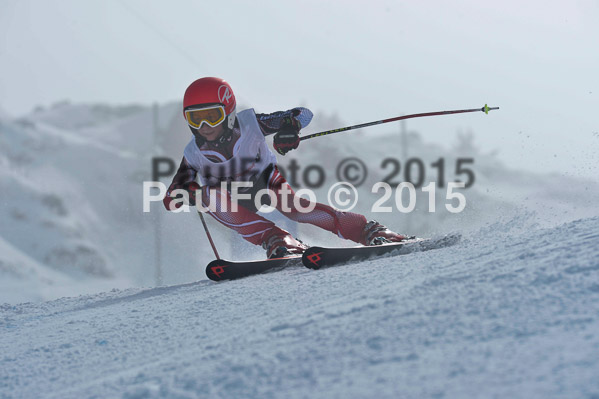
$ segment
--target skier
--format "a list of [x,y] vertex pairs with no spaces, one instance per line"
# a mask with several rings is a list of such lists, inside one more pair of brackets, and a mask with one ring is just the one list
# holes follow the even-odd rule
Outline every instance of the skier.
[[[312,112],[306,108],[300,107],[268,114],[256,114],[252,108],[237,113],[235,96],[229,84],[221,78],[207,77],[194,81],[186,90],[183,102],[183,114],[194,136],[185,148],[183,158],[163,201],[167,210],[173,210],[183,205],[172,192],[177,189],[185,189],[189,194],[189,205],[196,205],[196,192],[201,192],[201,204],[208,209],[211,196],[218,199],[209,212],[218,222],[236,231],[246,240],[265,249],[269,258],[276,258],[304,252],[307,246],[270,221],[257,214],[253,199],[258,190],[266,188],[276,195],[275,207],[287,217],[297,222],[311,224],[332,232],[340,237],[364,245],[376,245],[388,242],[399,242],[408,238],[390,230],[376,221],[369,221],[362,215],[350,212],[344,212],[320,203],[311,203],[308,199],[297,197],[277,168],[277,159],[266,145],[265,136],[274,134],[273,147],[281,156],[298,147],[300,130],[308,125],[312,118]],[[231,191],[221,189],[221,181],[249,181],[253,184],[246,192],[252,196],[252,201],[237,201],[237,211],[233,212]],[[311,205],[315,208],[306,214],[295,207],[295,198],[304,209]],[[269,196],[263,196],[262,204],[270,205]],[[226,209],[221,208],[221,200],[226,201]],[[204,188],[200,191],[196,176]],[[289,205],[285,209],[283,203]]]

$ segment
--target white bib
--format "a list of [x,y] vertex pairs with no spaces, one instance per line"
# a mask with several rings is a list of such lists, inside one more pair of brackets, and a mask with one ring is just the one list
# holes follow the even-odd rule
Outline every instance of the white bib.
[[203,155],[193,137],[184,150],[184,156],[190,166],[197,171],[202,186],[214,186],[219,185],[221,181],[250,181],[252,176],[256,176],[263,172],[271,164],[276,165],[276,157],[267,146],[265,138],[259,126],[253,109],[247,109],[237,114],[241,135],[236,144],[232,158],[224,162],[217,163],[211,161]]

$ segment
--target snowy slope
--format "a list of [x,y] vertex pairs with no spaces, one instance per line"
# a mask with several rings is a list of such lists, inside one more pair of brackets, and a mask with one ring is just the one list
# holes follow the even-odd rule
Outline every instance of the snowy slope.
[[120,291],[43,303],[0,306],[0,398],[80,398],[103,397],[126,398],[304,398],[380,397],[385,398],[474,398],[507,397],[532,398],[595,398],[599,396],[599,263],[599,218],[583,219],[547,229],[534,228],[534,220],[524,214],[508,222],[492,224],[476,232],[455,247],[315,271],[299,267],[231,282],[217,283],[205,281],[176,286]]
[[[152,252],[146,249],[154,243],[152,215],[142,213],[142,181],[151,179],[152,113],[150,108],[137,106],[119,107],[59,104],[50,109],[36,112],[19,119],[0,117],[0,239],[13,249],[8,253],[0,253],[0,259],[9,264],[17,264],[19,255],[27,256],[45,270],[53,269],[68,278],[63,283],[73,286],[70,290],[50,289],[38,293],[36,287],[46,286],[38,273],[20,273],[29,276],[12,289],[0,291],[0,303],[52,299],[68,294],[99,292],[107,288],[121,288],[153,283]],[[159,107],[160,128],[165,128],[178,105]],[[15,275],[0,267],[0,283],[8,288]],[[191,251],[179,262],[180,251],[169,254],[175,264],[185,264]],[[171,273],[168,282],[183,282],[189,279]]]
[[40,263],[31,257],[0,238],[0,303],[11,302],[15,303],[33,301],[45,301],[67,296],[73,296],[83,293],[101,292],[117,287],[122,288],[128,286],[123,281],[96,279],[91,276],[84,278],[74,278],[68,274],[56,270],[44,264]]
[[[181,116],[181,105],[175,102],[157,107],[157,119],[149,106],[113,106],[98,104],[71,104],[63,102],[16,119],[0,114],[0,237],[17,250],[38,262],[72,277],[74,282],[85,280],[91,286],[79,285],[80,294],[100,291],[96,288],[111,280],[113,288],[155,285],[155,243],[156,217],[160,213],[162,225],[160,229],[164,283],[174,284],[197,280],[202,277],[195,262],[199,256],[210,254],[210,249],[202,245],[197,216],[167,214],[160,203],[153,203],[151,215],[142,212],[143,181],[151,180],[152,165],[151,159],[155,154],[172,157],[178,164],[182,149],[189,139],[189,132]],[[5,292],[0,294],[0,303],[41,299],[39,295],[11,297]],[[215,238],[226,240],[230,232],[214,231]],[[44,296],[43,299],[54,299],[62,295],[57,291],[54,296]],[[154,138],[154,123],[158,126],[159,137]],[[34,292],[35,281],[31,280],[32,288],[23,292]],[[0,280],[10,278],[0,270]],[[223,247],[223,254],[231,253]],[[97,279],[98,285],[90,284]]]
[[[7,289],[0,294],[0,303],[54,299],[66,293],[99,293],[99,287],[123,288],[155,285],[158,266],[161,270],[163,284],[174,285],[203,279],[203,260],[213,255],[195,214],[170,214],[158,203],[153,203],[150,215],[142,212],[142,182],[151,178],[151,155],[168,156],[178,163],[190,133],[182,118],[178,102],[160,105],[156,122],[151,107],[134,105],[71,104],[64,102],[17,119],[0,113],[0,239],[47,270],[52,269],[68,277],[77,290],[36,293],[36,288],[45,285],[32,274],[21,282],[23,289],[13,298]],[[481,152],[467,137],[441,144],[427,142],[427,133],[409,132],[406,143],[400,139],[397,124],[329,136],[302,143],[299,149],[278,160],[285,167],[295,158],[303,170],[310,165],[321,165],[327,172],[326,183],[316,192],[318,201],[325,202],[328,188],[336,182],[335,171],[341,159],[357,156],[369,167],[368,179],[360,189],[360,200],[355,210],[400,232],[425,236],[455,231],[475,231],[488,224],[532,213],[540,226],[551,227],[572,220],[599,216],[599,183],[570,176],[541,175],[509,169],[494,155]],[[372,185],[389,174],[389,168],[381,169],[381,160],[387,157],[398,158],[404,166],[407,158],[421,158],[426,166],[426,182],[434,180],[436,175],[430,164],[442,157],[446,162],[446,181],[454,180],[455,158],[461,157],[473,158],[476,183],[465,192],[468,204],[463,214],[450,214],[445,210],[444,190],[438,192],[435,213],[428,213],[426,194],[419,192],[417,209],[409,215],[397,212],[382,214],[371,213],[370,208],[381,195],[369,192]],[[224,258],[255,259],[265,256],[262,248],[250,244],[209,217],[208,224]],[[276,222],[311,245],[353,245],[327,232],[307,225],[297,226],[281,216]],[[336,117],[317,112],[306,133],[347,125]],[[0,268],[0,282],[15,277]],[[14,260],[0,253],[0,259],[13,264]],[[154,122],[160,132],[154,137]],[[161,180],[168,185],[170,176]],[[28,281],[32,284],[27,290],[24,285]]]
[[[17,302],[32,300],[44,300],[57,298],[47,296],[47,292],[56,290],[56,286],[67,285],[73,281],[69,277],[44,266],[40,264],[12,246],[0,237],[0,274],[2,278],[0,281],[0,302],[5,302],[11,300]],[[63,295],[68,295],[68,293],[63,293]]]
[[[488,153],[478,148],[474,134],[448,134],[448,140],[443,143],[434,143],[427,139],[427,132],[407,131],[407,138],[403,141],[397,125],[389,124],[389,126],[331,135],[303,142],[298,149],[283,158],[279,157],[279,162],[287,168],[293,158],[300,167],[298,181],[308,165],[321,165],[326,172],[326,181],[321,189],[316,190],[318,201],[326,201],[328,188],[336,182],[336,170],[343,159],[357,158],[366,165],[368,172],[366,180],[358,189],[360,199],[354,211],[380,221],[395,230],[409,235],[430,236],[456,230],[474,232],[486,225],[515,218],[527,213],[541,227],[551,227],[577,219],[599,216],[599,181],[564,175],[535,173],[513,169],[501,161],[496,152]],[[473,159],[471,167],[475,177],[472,187],[460,191],[466,196],[467,204],[463,213],[453,214],[446,210],[446,189],[437,187],[435,196],[436,212],[429,212],[428,195],[420,189],[416,190],[416,209],[409,214],[399,212],[392,197],[383,204],[394,208],[392,213],[377,213],[371,211],[373,204],[384,196],[382,192],[372,193],[371,189],[376,182],[382,181],[392,173],[392,164],[382,168],[383,160],[388,158],[400,161],[400,170],[391,180],[395,182],[404,181],[406,164],[409,159],[421,160],[424,166],[423,186],[437,181],[440,172],[430,165],[440,159],[444,160],[444,182],[464,180],[464,175],[456,175],[456,159],[461,158]],[[300,238],[305,237],[308,244],[348,245],[348,243],[316,228],[301,225],[298,233]],[[332,117],[323,116],[318,113],[306,132],[316,132],[346,125]],[[516,135],[514,142],[521,140],[523,146],[530,145],[525,138]],[[412,168],[414,181],[418,175],[417,168]],[[476,132],[482,136],[486,132]],[[404,195],[404,204],[408,202]]]

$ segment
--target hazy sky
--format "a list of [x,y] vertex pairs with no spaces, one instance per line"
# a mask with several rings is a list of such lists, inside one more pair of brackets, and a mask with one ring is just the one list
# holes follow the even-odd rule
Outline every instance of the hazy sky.
[[[599,2],[595,0],[571,1],[466,1],[453,2],[345,1],[174,1],[165,6],[165,2],[133,0],[84,2],[71,0],[51,1],[0,0],[0,108],[17,117],[39,104],[47,105],[66,98],[74,102],[103,102],[113,104],[162,102],[180,100],[188,83],[202,76],[221,76],[230,82],[239,100],[264,113],[303,104],[317,113],[336,113],[345,123],[352,124],[409,113],[499,105],[502,109],[487,116],[481,113],[413,120],[407,125],[433,140],[454,142],[456,131],[472,129],[482,149],[499,149],[501,158],[513,166],[591,176],[599,176]],[[397,127],[376,127],[375,131]]]

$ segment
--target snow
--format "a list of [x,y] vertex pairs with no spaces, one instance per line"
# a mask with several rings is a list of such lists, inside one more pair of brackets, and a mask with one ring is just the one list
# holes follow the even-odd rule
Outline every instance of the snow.
[[[134,105],[73,104],[62,102],[17,119],[0,116],[0,237],[16,251],[27,256],[46,270],[52,270],[65,277],[63,289],[39,290],[47,283],[37,280],[41,274],[21,275],[13,286],[22,288],[0,290],[0,302],[42,301],[69,295],[96,293],[105,289],[188,283],[205,278],[202,260],[213,255],[195,214],[172,214],[164,211],[161,203],[152,203],[150,215],[142,212],[142,184],[151,178],[151,159],[153,155],[168,156],[177,164],[189,139],[189,130],[182,117],[179,102],[157,106],[156,122],[151,107]],[[300,175],[310,164],[322,165],[327,172],[326,184],[315,192],[319,201],[326,201],[328,187],[336,182],[335,169],[342,158],[357,157],[369,166],[368,179],[360,189],[360,200],[356,211],[378,220],[399,232],[425,237],[455,231],[475,232],[482,227],[507,218],[533,213],[537,224],[544,227],[598,215],[599,186],[597,182],[570,176],[542,175],[510,169],[494,155],[480,152],[469,135],[461,135],[457,143],[434,144],[426,141],[426,135],[408,131],[406,141],[398,139],[397,125],[390,124],[382,127],[336,135],[303,143],[301,148],[278,160],[285,168],[294,158],[300,166]],[[439,190],[435,213],[428,213],[426,194],[419,192],[417,209],[412,213],[373,214],[369,209],[381,195],[369,193],[371,185],[389,175],[389,169],[380,168],[380,160],[386,157],[398,158],[404,166],[407,157],[421,157],[426,166],[425,184],[437,177],[430,165],[442,156],[446,163],[445,181],[453,180],[456,157],[473,158],[476,183],[466,191],[467,207],[461,215],[449,214],[445,209],[445,193]],[[208,223],[222,257],[238,259],[257,259],[264,256],[263,250],[246,242],[209,218]],[[353,245],[327,232],[311,226],[297,225],[280,216],[275,222],[311,245]],[[305,134],[346,125],[343,121],[317,111]],[[0,282],[15,281],[16,277],[0,267]],[[6,253],[0,253],[0,260],[7,264],[19,263]],[[156,278],[158,265],[161,269],[162,284]]]
[[[113,107],[102,105],[87,105],[62,103],[45,110],[38,110],[20,119],[0,119],[0,238],[15,249],[9,253],[0,252],[0,260],[6,264],[21,264],[14,257],[17,252],[26,255],[44,269],[58,272],[65,277],[63,289],[38,290],[47,283],[38,280],[39,273],[17,276],[0,267],[0,286],[16,288],[0,290],[0,303],[14,303],[55,299],[65,295],[96,293],[107,289],[155,285],[154,259],[155,231],[159,211],[162,222],[162,242],[165,283],[176,284],[197,280],[204,276],[195,263],[199,252],[209,254],[210,248],[196,247],[199,240],[197,219],[165,213],[161,204],[152,204],[153,214],[142,213],[142,182],[151,179],[151,159],[154,149],[152,108],[137,106]],[[181,134],[171,122],[181,120],[180,105],[174,103],[158,107],[158,128],[169,139],[179,137],[187,143],[188,129]],[[228,233],[214,231],[215,239]]]
[[[159,106],[156,138],[151,107],[63,103],[16,120],[0,110],[0,305],[0,357],[0,398],[72,398],[321,397],[449,397],[599,397],[599,324],[599,212],[599,182],[574,176],[539,174],[509,168],[496,155],[479,151],[467,134],[452,146],[429,143],[423,134],[408,131],[406,141],[398,140],[397,126],[384,130],[334,135],[318,142],[305,142],[299,150],[280,160],[284,167],[295,157],[304,171],[310,163],[323,166],[328,173],[324,188],[315,191],[320,201],[325,198],[339,160],[356,156],[369,166],[369,176],[361,191],[357,211],[382,221],[395,230],[426,237],[458,230],[466,239],[456,247],[315,271],[301,267],[219,284],[206,280],[203,268],[213,257],[196,215],[165,213],[161,204],[152,204],[152,214],[142,213],[142,181],[150,179],[152,155],[165,155],[178,162],[189,135],[177,103]],[[426,166],[425,185],[436,177],[429,165],[441,157],[446,161],[446,181],[453,181],[456,157],[473,158],[476,183],[466,193],[468,204],[463,214],[446,213],[443,192],[436,200],[437,213],[428,213],[426,196],[419,194],[416,212],[373,215],[368,211],[378,196],[369,193],[371,185],[390,173],[378,165],[383,157],[421,158]],[[239,260],[263,258],[263,250],[246,243],[212,220],[207,220],[222,256]],[[346,241],[312,227],[277,222],[311,245],[349,245]],[[318,112],[306,134],[347,124]],[[154,232],[159,230],[163,287],[141,288],[155,285],[156,243]]]
[[533,216],[522,214],[513,219],[488,225],[466,236],[463,242],[453,247],[313,271],[300,266],[234,281],[218,283],[203,280],[186,284],[145,289],[131,289],[38,303],[0,306],[0,398],[83,398],[102,397],[125,398],[298,398],[397,397],[444,398],[485,397],[592,398],[599,397],[599,255],[599,217],[586,218],[547,228],[539,228]]
[[38,300],[49,299],[44,295],[46,291],[54,290],[58,284],[67,284],[72,281],[67,277],[40,264],[15,248],[0,237],[0,271],[3,277],[0,281],[0,289],[3,297],[9,298],[14,301],[26,301],[32,298]]
[[0,239],[0,287],[0,302],[11,301],[15,303],[31,301],[45,301],[66,296],[72,296],[82,292],[101,292],[116,287],[127,287],[127,282],[116,280],[98,280],[91,278],[76,278],[41,263],[16,248],[1,238]]

